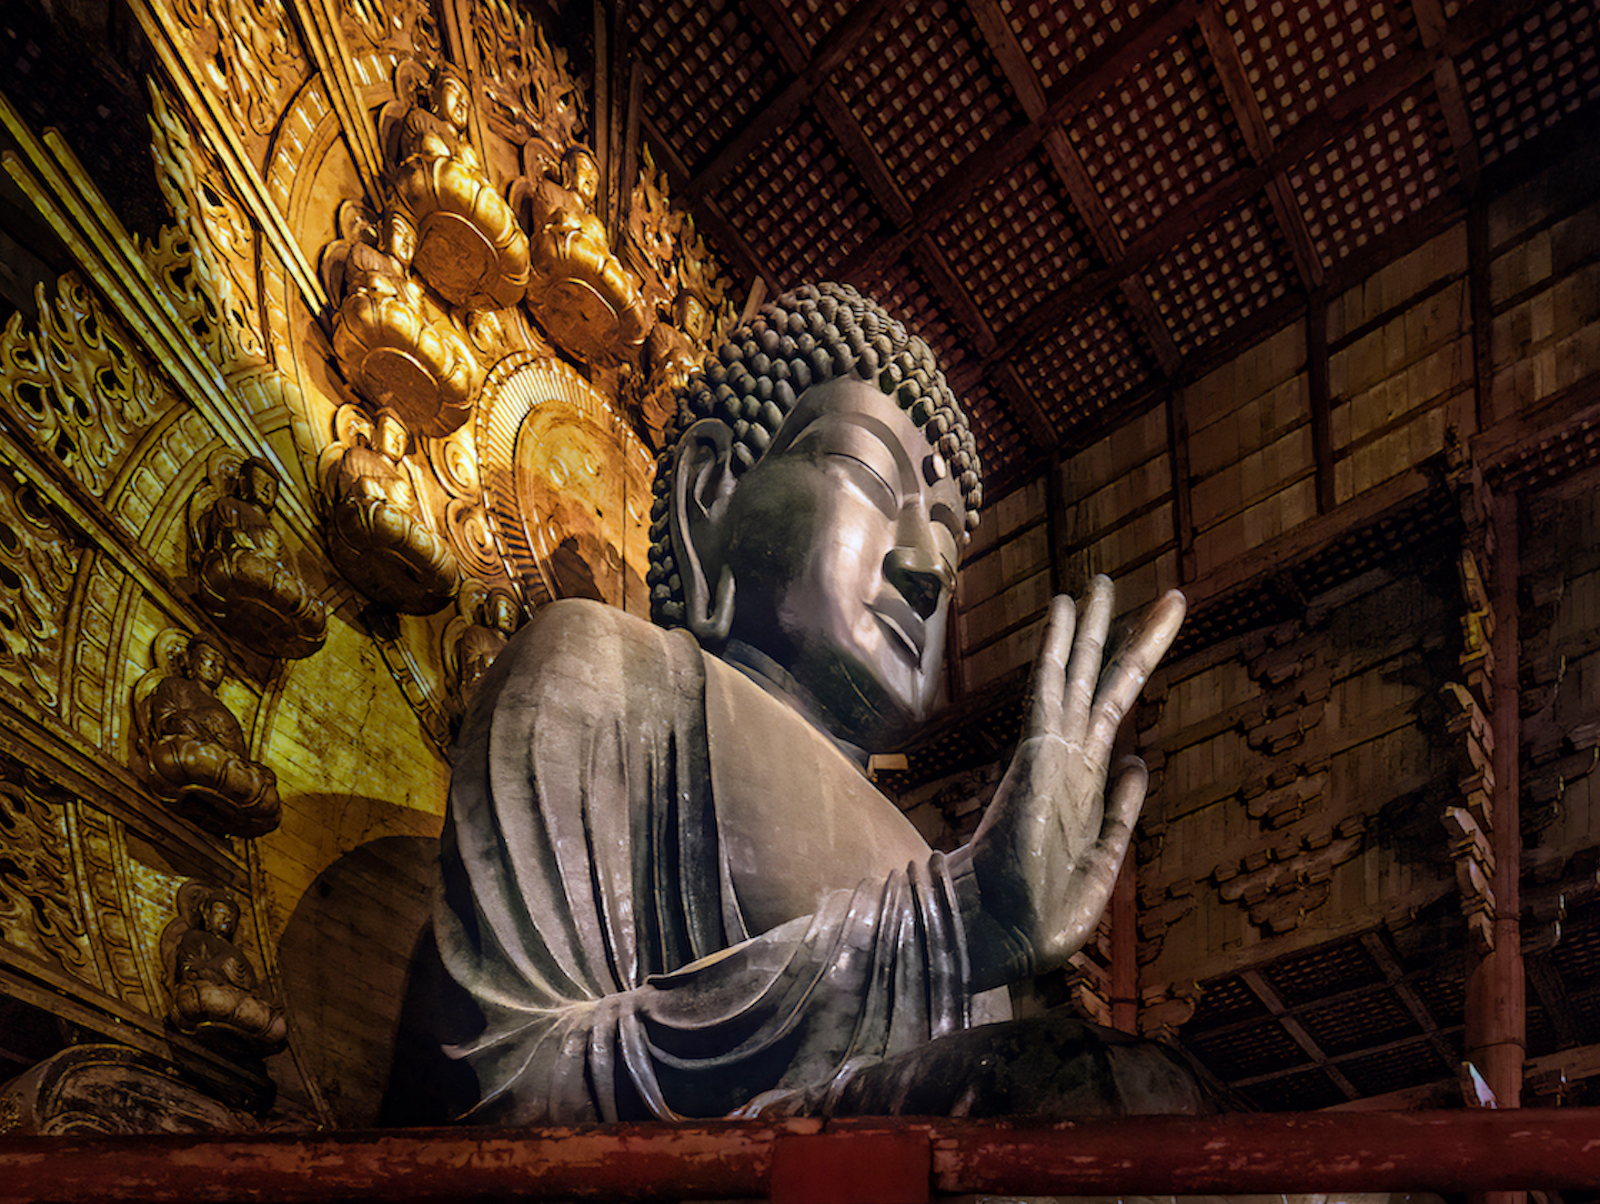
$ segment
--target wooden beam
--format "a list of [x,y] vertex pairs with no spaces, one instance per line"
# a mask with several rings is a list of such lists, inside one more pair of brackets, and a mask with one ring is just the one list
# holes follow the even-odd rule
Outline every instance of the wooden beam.
[[778,1179],[803,1151],[811,1164],[879,1140],[927,1145],[928,1195],[1236,1194],[1274,1192],[1439,1191],[1517,1187],[1570,1191],[1600,1187],[1600,1110],[1576,1108],[1509,1113],[1489,1111],[1279,1113],[1202,1117],[1159,1116],[1067,1122],[1052,1126],[945,1120],[734,1122],[617,1125],[576,1129],[448,1129],[299,1135],[9,1138],[0,1147],[0,1204],[31,1204],[72,1199],[153,1204],[264,1200],[290,1204],[376,1197],[406,1204],[483,1199],[557,1200],[780,1197],[794,1185]]
[[1490,586],[1494,628],[1491,641],[1493,696],[1485,701],[1493,732],[1492,840],[1495,864],[1492,876],[1494,947],[1471,961],[1467,977],[1465,1046],[1468,1058],[1479,1068],[1502,1109],[1515,1109],[1520,1103],[1523,1064],[1526,1055],[1525,976],[1521,953],[1520,706],[1519,692],[1518,507],[1516,496],[1494,496],[1490,502],[1494,561]]
[[1178,576],[1180,585],[1193,581],[1196,573],[1191,475],[1188,451],[1189,433],[1185,389],[1173,388],[1166,401],[1167,434],[1173,503],[1174,538],[1178,552]]

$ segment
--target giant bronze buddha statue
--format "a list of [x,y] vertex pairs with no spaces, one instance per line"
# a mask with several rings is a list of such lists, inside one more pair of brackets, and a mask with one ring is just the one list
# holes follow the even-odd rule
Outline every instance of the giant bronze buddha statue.
[[1114,603],[1110,582],[1098,578],[1082,606],[1057,598],[1035,669],[1026,732],[971,844],[948,856],[933,850],[864,773],[868,752],[893,747],[925,719],[936,697],[956,568],[983,497],[968,423],[926,345],[852,288],[826,284],[781,296],[684,384],[657,473],[650,580],[655,624],[593,602],[563,600],[543,609],[494,660],[461,732],[442,849],[443,890],[434,925],[443,983],[441,1040],[456,1073],[456,1116],[515,1124],[794,1114],[1063,1114],[1209,1110],[1209,1095],[1167,1048],[1064,1017],[1011,1021],[1005,987],[1063,963],[1094,933],[1147,789],[1143,764],[1111,761],[1118,726],[1182,621],[1183,597],[1165,596],[1119,653],[1103,658]]

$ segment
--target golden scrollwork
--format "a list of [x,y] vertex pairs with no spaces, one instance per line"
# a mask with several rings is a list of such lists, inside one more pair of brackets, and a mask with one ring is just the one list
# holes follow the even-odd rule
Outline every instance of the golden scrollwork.
[[409,274],[417,235],[406,212],[393,208],[380,218],[358,202],[345,201],[339,211],[340,239],[325,249],[321,268],[330,295],[339,303],[333,333],[333,349],[342,371],[358,393],[376,409],[392,409],[422,436],[442,436],[460,427],[468,418],[478,369],[470,347],[447,323],[428,320],[422,289]]
[[508,0],[478,0],[472,7],[472,27],[482,66],[487,121],[491,129],[518,145],[542,141],[553,162],[581,136],[585,123],[581,89],[570,74],[566,50],[550,46],[538,22]]
[[84,547],[33,484],[11,470],[0,468],[0,682],[12,686],[32,705],[53,709],[58,705],[62,680],[63,622],[72,585]]
[[178,915],[164,930],[161,939],[162,958],[171,998],[169,1021],[177,1031],[219,1044],[229,1052],[246,1050],[258,1056],[275,1052],[285,1044],[287,1028],[282,1010],[264,996],[255,968],[234,939],[242,909],[230,892],[190,880],[179,887],[175,901]]
[[512,198],[529,233],[531,274],[526,297],[532,313],[560,346],[587,362],[605,363],[622,357],[642,345],[655,317],[645,302],[637,279],[612,252],[605,225],[594,211],[600,177],[596,161],[587,146],[575,145],[568,148],[559,162],[513,185]]
[[278,116],[280,94],[304,74],[303,58],[282,0],[175,0],[170,10],[183,29],[189,61],[205,65],[199,76],[220,101],[239,130],[258,135],[269,135]]
[[324,450],[318,462],[318,483],[327,513],[329,559],[364,596],[403,614],[431,614],[443,608],[454,594],[461,574],[448,541],[430,524],[405,461],[411,437],[399,415],[382,411],[375,423],[355,406],[345,405],[335,416],[335,441]]
[[135,441],[135,436],[175,402],[75,272],[59,278],[52,298],[42,284],[35,290],[41,319],[35,332],[26,331],[21,314],[14,315],[0,338],[0,393],[15,424],[95,495],[104,497]]
[[225,448],[211,458],[206,482],[189,501],[189,524],[197,602],[224,630],[269,655],[290,659],[305,658],[320,649],[326,637],[326,610],[294,565],[272,517],[281,484],[268,462]]
[[432,4],[424,0],[342,0],[340,7],[352,51],[362,47],[392,51],[400,56],[413,55],[420,59],[438,60],[442,52],[441,40]]
[[242,727],[216,693],[227,672],[221,652],[203,638],[169,628],[157,636],[152,646],[153,667],[134,687],[136,754],[153,793],[168,801],[173,811],[207,830],[221,834],[256,837],[278,827],[281,809],[273,770],[250,759]]
[[183,312],[183,316],[214,364],[223,371],[266,360],[259,313],[255,260],[255,236],[239,202],[225,190],[223,173],[205,158],[185,125],[152,81],[152,150],[158,183],[177,224],[163,229],[159,241],[142,249],[145,260]]
[[5,833],[5,856],[0,861],[0,930],[7,941],[45,959],[58,961],[66,971],[79,975],[90,965],[87,931],[78,899],[65,811],[71,798],[59,787],[21,763],[6,757],[0,760],[0,830]]
[[502,308],[519,301],[528,283],[528,242],[508,203],[496,191],[470,138],[471,95],[467,83],[454,69],[443,65],[428,72],[415,60],[402,63],[396,74],[397,99],[386,106],[380,120],[394,197],[410,218],[417,234],[413,263],[420,276],[452,305],[469,309]]

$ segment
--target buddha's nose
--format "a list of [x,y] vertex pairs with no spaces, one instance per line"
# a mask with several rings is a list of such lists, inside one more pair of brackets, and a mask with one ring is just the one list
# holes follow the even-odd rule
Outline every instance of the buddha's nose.
[[897,546],[886,555],[884,569],[886,578],[907,601],[919,617],[925,620],[933,615],[942,597],[954,589],[954,577],[943,559],[931,549],[911,546]]

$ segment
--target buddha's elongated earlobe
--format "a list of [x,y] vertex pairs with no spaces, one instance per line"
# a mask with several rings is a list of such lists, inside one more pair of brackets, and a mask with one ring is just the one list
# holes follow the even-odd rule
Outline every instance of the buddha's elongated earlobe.
[[701,644],[716,647],[728,639],[734,612],[735,579],[721,555],[720,518],[724,503],[736,484],[731,467],[732,437],[727,425],[712,418],[695,423],[680,439],[675,461],[670,516],[670,538],[681,579],[685,608],[684,623]]

